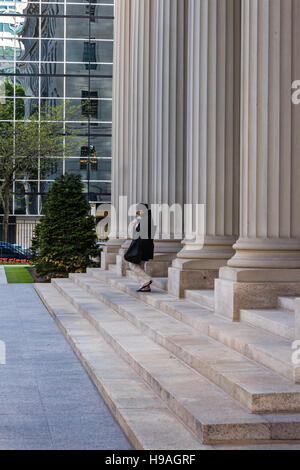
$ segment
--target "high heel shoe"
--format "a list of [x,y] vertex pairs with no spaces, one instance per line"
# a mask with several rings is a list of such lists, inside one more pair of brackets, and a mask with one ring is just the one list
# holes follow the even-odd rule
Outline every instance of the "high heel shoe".
[[153,282],[154,281],[150,281],[149,283],[139,288],[136,292],[141,293],[147,293],[151,292],[151,285]]

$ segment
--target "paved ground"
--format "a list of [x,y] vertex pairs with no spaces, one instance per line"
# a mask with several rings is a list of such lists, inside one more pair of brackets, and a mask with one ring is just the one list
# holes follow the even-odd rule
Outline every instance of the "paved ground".
[[35,449],[87,449],[124,450],[132,448],[96,390],[76,356],[30,284],[8,285],[0,285],[0,339],[6,343],[6,365],[0,365],[0,450]]
[[0,284],[7,284],[7,280],[5,271],[4,266],[0,266]]

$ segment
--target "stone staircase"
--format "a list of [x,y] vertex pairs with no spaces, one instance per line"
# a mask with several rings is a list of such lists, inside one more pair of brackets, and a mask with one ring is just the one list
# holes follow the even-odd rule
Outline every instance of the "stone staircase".
[[212,311],[214,312],[215,308],[214,291],[212,290],[204,290],[200,291],[196,290],[186,290],[185,293],[185,298],[190,301],[196,303],[202,307]]
[[154,287],[151,294],[136,293],[136,282],[131,277],[121,278],[112,271],[90,269],[87,274],[72,274],[69,279],[58,279],[49,284],[36,284],[36,290],[60,326],[118,421],[136,449],[203,449],[246,446],[252,448],[297,447],[300,441],[300,367],[292,364],[292,359],[293,303],[291,299],[279,299],[278,311],[242,311],[242,323],[234,323],[214,313],[214,291],[187,291],[185,299],[179,300],[158,287]]
[[253,310],[241,310],[241,321],[282,337],[292,342],[295,338],[295,309],[291,310],[283,307],[290,305],[288,304],[294,299],[289,297],[285,298],[279,298],[278,307],[277,309]]
[[[295,337],[295,325],[296,297],[278,297],[278,307],[275,309],[263,309],[241,310],[240,315],[240,321],[282,337],[288,339],[286,340],[294,341]],[[214,290],[208,290],[201,291],[193,290],[187,290],[185,293],[185,298],[190,301],[196,303],[200,306],[212,311],[215,311]]]

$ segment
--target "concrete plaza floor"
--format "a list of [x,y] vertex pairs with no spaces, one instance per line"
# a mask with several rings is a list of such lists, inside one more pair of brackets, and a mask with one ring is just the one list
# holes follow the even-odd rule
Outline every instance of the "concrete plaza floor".
[[0,284],[7,284],[7,280],[4,266],[0,266]]
[[43,449],[80,449],[129,450],[131,446],[121,429],[113,417],[69,345],[30,284],[1,284],[0,289],[0,340],[6,344],[6,364],[0,364],[0,450]]

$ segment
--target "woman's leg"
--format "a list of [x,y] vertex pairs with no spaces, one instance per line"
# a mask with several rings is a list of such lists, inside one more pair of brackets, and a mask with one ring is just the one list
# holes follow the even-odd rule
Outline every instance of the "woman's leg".
[[148,284],[151,282],[151,278],[144,270],[145,263],[143,261],[142,263],[138,265],[131,263],[129,263],[130,267],[130,269],[133,271],[136,276],[142,287],[143,284],[144,285]]
[[152,278],[145,272],[145,262],[142,262],[140,265],[140,267],[142,272],[141,277],[142,275],[143,285],[146,284],[150,284],[152,282]]

